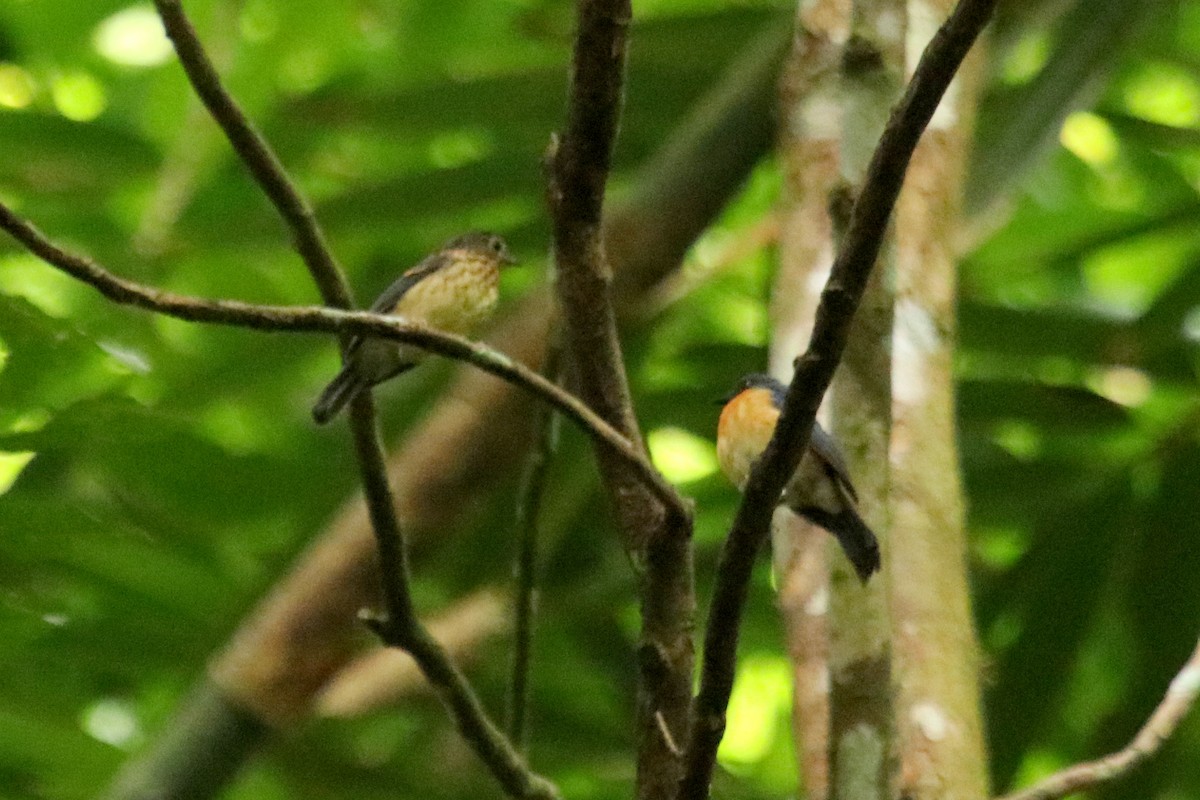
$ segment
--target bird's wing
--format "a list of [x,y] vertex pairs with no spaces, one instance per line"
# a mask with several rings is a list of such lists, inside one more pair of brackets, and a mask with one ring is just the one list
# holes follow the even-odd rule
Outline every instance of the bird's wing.
[[[391,313],[404,295],[414,286],[422,280],[446,264],[446,256],[442,253],[436,253],[428,256],[404,273],[385,289],[372,304],[369,310],[378,313]],[[343,359],[349,360],[362,345],[363,338],[356,335],[349,340]]]
[[809,446],[828,467],[853,500],[857,501],[857,493],[852,483],[844,457],[832,436],[825,431],[819,424],[814,422],[810,438]]
[[435,253],[427,257],[404,273],[385,289],[372,305],[369,310],[380,313],[391,313],[404,295],[422,280],[443,267],[446,263],[448,257],[443,253]]

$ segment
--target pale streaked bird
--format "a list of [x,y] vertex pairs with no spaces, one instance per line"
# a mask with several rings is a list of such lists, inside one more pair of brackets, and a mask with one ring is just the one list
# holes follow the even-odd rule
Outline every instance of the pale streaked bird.
[[[498,301],[500,267],[515,263],[503,238],[492,233],[472,232],[452,239],[402,275],[383,292],[369,309],[375,312],[395,315],[447,332],[468,336],[492,314]],[[361,391],[406,371],[417,365],[426,355],[422,349],[385,339],[354,337],[347,346],[342,369],[321,393],[311,410],[317,424],[325,424]]]

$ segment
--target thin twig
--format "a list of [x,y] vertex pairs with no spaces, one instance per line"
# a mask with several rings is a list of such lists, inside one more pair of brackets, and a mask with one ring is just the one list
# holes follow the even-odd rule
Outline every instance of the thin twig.
[[375,419],[374,400],[370,391],[364,391],[355,398],[353,412],[350,417],[350,426],[361,468],[368,513],[375,538],[380,564],[381,587],[387,615],[386,622],[388,628],[416,618],[409,588],[409,573],[404,537],[395,513],[395,500],[388,479],[381,439]]
[[[355,650],[354,657],[313,695],[311,709],[315,718],[357,719],[383,710],[397,708],[405,697],[432,694],[433,689],[412,657],[391,647],[365,651]],[[501,586],[485,586],[441,609],[427,624],[428,630],[442,645],[451,659],[462,668],[487,656],[491,650],[485,645],[512,630],[510,594]]]
[[[603,239],[603,201],[622,104],[628,29],[631,13],[630,0],[580,0],[565,128],[561,138],[552,141],[547,160],[547,197],[553,223],[557,294],[563,309],[566,347],[583,399],[639,449],[642,444],[630,393],[612,302],[612,278]],[[642,630],[639,645],[636,796],[641,800],[665,800],[673,794],[681,772],[681,761],[670,732],[686,732],[691,708],[694,600],[690,509],[679,499],[654,498],[624,461],[615,459],[605,446],[596,449],[606,490],[614,505],[625,545],[646,568],[641,588]]]
[[409,653],[444,701],[461,734],[472,746],[507,792],[513,797],[557,800],[559,793],[553,784],[530,770],[518,752],[489,718],[478,698],[445,650],[419,621],[410,595],[408,566],[403,534],[396,517],[394,497],[388,481],[383,449],[378,430],[371,391],[356,396],[350,420],[364,481],[364,490],[381,563],[380,570],[386,614],[382,619],[374,618],[366,620],[385,643]]
[[[350,420],[369,513],[380,559],[380,573],[388,616],[375,627],[385,642],[409,652],[442,696],[463,735],[509,794],[517,797],[558,798],[557,788],[530,770],[521,757],[490,720],[474,692],[442,648],[419,621],[410,597],[405,543],[387,476],[386,461],[370,391],[358,395],[351,406]],[[329,306],[352,308],[351,292],[324,238],[310,205],[290,180],[280,162],[222,86],[218,76],[177,0],[154,0],[158,10],[192,85],[256,180],[292,230],[298,250]],[[121,281],[107,282],[112,293],[93,283],[114,300],[150,307],[169,302],[178,311],[214,315],[210,321],[233,323],[235,317],[251,327],[267,327],[268,319],[251,320],[246,312],[255,310],[243,304],[217,303],[202,312],[200,304]],[[102,277],[97,266],[75,257],[73,266],[83,270],[67,270],[81,279]],[[494,366],[516,366],[504,356],[484,358]],[[42,249],[55,256],[66,256],[62,251],[43,240]],[[28,236],[37,232],[29,225],[21,232]],[[13,216],[5,209],[2,215],[5,223]],[[465,340],[452,345],[474,347]],[[64,262],[47,259],[58,267]]]
[[1054,800],[1083,791],[1094,789],[1122,778],[1135,768],[1156,754],[1176,730],[1193,706],[1200,692],[1200,640],[1196,648],[1172,681],[1165,696],[1133,739],[1125,748],[1097,760],[1076,764],[1052,775],[1027,788],[1005,796],[998,800]]
[[[655,157],[640,169],[620,210],[606,218],[606,237],[615,266],[618,311],[678,266],[684,251],[743,181],[748,170],[769,150],[773,128],[771,113],[776,67],[782,55],[748,43],[737,65],[704,96]],[[294,571],[242,625],[237,638],[215,660],[212,668],[222,691],[278,731],[302,718],[312,694],[344,664],[346,632],[336,624],[377,594],[362,585],[365,563],[375,563],[358,534],[364,531],[356,512],[348,509]],[[467,443],[452,458],[429,456],[419,430],[394,464],[409,465],[398,473],[397,496],[420,496],[420,486],[449,480],[452,490],[478,491],[480,479],[509,461],[502,453],[488,458],[463,454],[490,450],[479,439],[507,441],[525,406],[498,400],[509,396],[505,391],[485,394],[484,424],[472,413],[472,422],[455,426],[450,435]],[[191,719],[187,706],[166,730],[203,746],[211,738],[207,719]],[[544,314],[535,303],[501,329],[510,337],[528,340],[531,330],[542,330]],[[456,511],[450,508],[434,513],[435,502],[407,503],[422,530]],[[157,754],[153,752],[126,763],[121,772],[157,773]],[[422,424],[426,435],[461,413],[452,403]],[[480,389],[478,374],[467,378],[467,393]],[[170,793],[174,786],[156,782],[154,786]],[[335,591],[314,591],[314,582]]]
[[468,339],[395,317],[368,312],[305,306],[272,306],[225,300],[209,300],[163,291],[121,278],[87,257],[67,251],[45,237],[35,227],[0,202],[0,226],[47,263],[93,286],[111,300],[194,322],[219,324],[260,330],[353,333],[401,341],[451,359],[467,362],[539,397],[581,426],[586,433],[628,461],[653,494],[665,501],[678,501],[678,495],[641,452],[579,399],[522,364],[497,351]]
[[353,307],[352,293],[334,258],[310,205],[288,177],[282,163],[222,85],[219,76],[178,0],[154,0],[155,5],[192,86],[237,153],[291,230],[296,248],[316,283],[326,304],[338,308]]
[[537,798],[541,800],[558,800],[561,796],[556,786],[527,767],[521,756],[490,719],[463,674],[448,656],[442,646],[420,624],[409,627],[388,625],[376,628],[384,641],[409,652],[446,703],[463,737],[472,744],[510,795],[521,798]]
[[[371,394],[365,391],[353,401],[350,418],[370,518],[377,543],[387,618],[376,628],[385,642],[408,651],[441,694],[461,732],[504,787],[514,797],[558,798],[557,788],[531,771],[500,731],[491,723],[472,689],[437,642],[420,623],[411,602],[404,537],[397,518]],[[177,0],[154,0],[194,88],[257,181],[292,230],[296,246],[328,304],[342,308],[352,307],[351,294],[308,203],[294,186],[277,158],[223,88],[200,42]],[[170,299],[162,294],[126,293],[132,303],[139,297],[160,302]]]
[[[534,420],[536,438],[528,460],[517,505],[516,519],[518,550],[515,566],[514,635],[507,729],[509,738],[523,753],[527,737],[527,719],[530,669],[532,657],[533,622],[536,611],[536,591],[541,508],[548,466],[557,444],[558,423],[556,415],[546,406],[540,406]],[[558,379],[561,350],[556,334],[552,333],[553,340],[548,346],[542,373],[547,379]]]
[[699,800],[707,796],[734,677],[740,623],[752,569],[768,531],[772,513],[783,486],[796,467],[807,443],[816,412],[847,342],[852,319],[871,273],[912,152],[963,58],[990,17],[997,0],[962,0],[928,45],[901,100],[892,113],[869,166],[864,183],[853,207],[847,233],[822,295],[809,348],[799,360],[772,440],[753,471],[720,558],[704,645],[704,662],[688,746],[685,775],[678,788],[680,800]]

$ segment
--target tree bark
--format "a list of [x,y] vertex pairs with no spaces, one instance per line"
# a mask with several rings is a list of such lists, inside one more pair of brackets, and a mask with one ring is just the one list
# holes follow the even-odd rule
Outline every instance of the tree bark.
[[[979,57],[965,63],[916,151],[897,210],[896,304],[895,308],[891,462],[892,473],[891,598],[901,796],[921,800],[950,797],[971,800],[988,797],[987,762],[980,715],[979,654],[968,594],[964,508],[956,442],[953,363],[957,254],[953,246],[961,225],[960,200],[975,97],[974,85]],[[923,47],[935,25],[954,5],[946,0],[929,0],[913,7],[909,34],[910,52]]]
[[[833,232],[827,201],[839,180],[841,138],[840,57],[849,29],[848,7],[844,0],[823,0],[799,5],[792,50],[781,85],[782,119],[780,149],[784,178],[780,233],[780,262],[771,294],[770,372],[784,382],[791,377],[793,358],[803,350],[812,331],[820,289],[828,278],[834,251]],[[794,515],[777,512],[773,521],[772,548],[779,589],[777,598],[793,672],[793,740],[804,796],[812,800],[826,800],[829,789],[829,586],[824,531]]]
[[[835,580],[832,595],[822,595],[811,547],[804,542],[776,549],[777,560],[791,564],[780,580],[780,597],[795,673],[794,715],[797,754],[807,796],[885,796],[897,792],[904,797],[983,797],[986,793],[986,766],[978,710],[977,650],[966,593],[961,487],[958,479],[953,410],[954,254],[952,250],[972,96],[970,69],[957,80],[916,153],[898,209],[894,244],[880,266],[895,277],[872,281],[835,385],[832,417],[862,499],[865,517],[884,537],[885,575],[865,594],[849,580]],[[827,204],[840,174],[859,175],[864,151],[873,143],[881,120],[873,116],[892,103],[903,63],[909,69],[952,3],[908,8],[908,36],[879,38],[879,4],[858,3],[854,12],[853,37],[846,37],[850,11],[843,2],[803,4],[790,82],[785,85],[784,161],[789,199],[782,235],[783,264],[775,287],[773,369],[785,373],[811,326],[811,307],[827,272],[832,250]],[[821,44],[845,42],[846,82],[825,93],[797,77]],[[894,776],[888,764],[898,758],[900,769]]]

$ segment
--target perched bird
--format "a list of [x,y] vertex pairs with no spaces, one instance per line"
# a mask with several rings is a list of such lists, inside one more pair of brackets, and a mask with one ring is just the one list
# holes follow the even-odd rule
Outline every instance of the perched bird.
[[[397,315],[444,331],[467,335],[493,312],[499,298],[499,271],[502,266],[516,263],[502,237],[491,233],[471,232],[452,239],[395,280],[370,307],[370,311]],[[355,337],[350,342],[344,355],[344,367],[321,393],[312,409],[313,418],[319,424],[326,423],[360,392],[369,387],[409,370],[422,360],[426,353],[418,348],[386,339]]]
[[[783,492],[781,500],[790,510],[834,534],[863,583],[881,566],[878,539],[856,511],[857,495],[849,477],[845,461],[834,439],[818,424],[814,423],[807,450]],[[723,472],[740,491],[744,489],[753,465],[762,455],[774,431],[787,390],[780,382],[765,374],[750,374],[741,379],[732,393],[726,398],[719,418],[717,436],[717,455]]]

